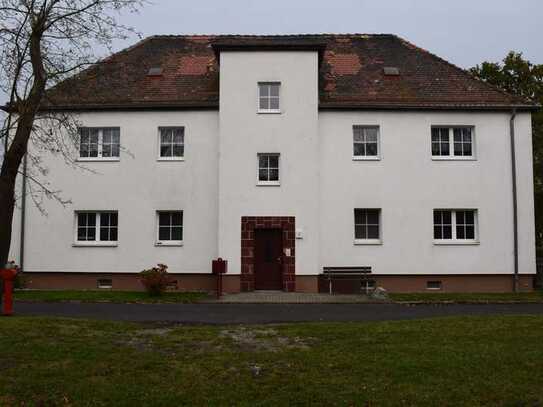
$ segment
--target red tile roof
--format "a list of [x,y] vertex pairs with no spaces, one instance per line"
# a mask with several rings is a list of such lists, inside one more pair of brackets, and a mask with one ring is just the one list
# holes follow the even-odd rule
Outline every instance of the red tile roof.
[[[394,35],[337,34],[318,35],[254,36],[158,36],[150,37],[125,50],[117,53],[49,90],[47,106],[53,108],[81,109],[142,108],[218,108],[219,96],[219,74],[218,53],[234,49],[318,49],[321,60],[319,76],[320,98],[319,105],[321,109],[477,109],[534,108],[534,103],[505,93],[473,77],[469,73],[422,49]],[[397,67],[401,73],[397,76],[384,74],[384,67]],[[149,68],[162,67],[162,76],[148,76]]]

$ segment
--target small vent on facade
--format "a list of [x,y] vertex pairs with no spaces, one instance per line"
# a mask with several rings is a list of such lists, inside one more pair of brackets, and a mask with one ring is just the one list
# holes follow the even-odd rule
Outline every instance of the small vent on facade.
[[429,290],[441,290],[442,288],[442,282],[440,281],[427,281],[427,286],[425,287]]
[[148,76],[162,76],[163,70],[161,67],[151,67],[148,72],[147,75]]
[[112,279],[98,279],[97,282],[97,287],[100,289],[111,289],[112,287]]
[[399,76],[400,74],[399,68],[395,67],[384,67],[383,70],[384,75],[389,76]]

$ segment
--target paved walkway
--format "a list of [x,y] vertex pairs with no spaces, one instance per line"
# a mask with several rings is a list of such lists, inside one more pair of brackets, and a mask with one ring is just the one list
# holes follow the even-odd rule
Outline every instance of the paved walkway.
[[17,302],[14,307],[17,315],[33,315],[148,322],[156,321],[182,323],[223,324],[242,324],[293,322],[402,320],[461,315],[485,315],[532,314],[543,315],[543,304],[480,304],[414,305],[390,304],[225,304],[119,304],[97,303],[31,303]]

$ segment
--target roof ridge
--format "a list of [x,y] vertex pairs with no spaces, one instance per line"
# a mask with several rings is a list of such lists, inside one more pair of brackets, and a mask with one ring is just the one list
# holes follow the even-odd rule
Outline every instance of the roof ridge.
[[475,81],[482,84],[490,89],[500,92],[502,94],[511,98],[511,102],[515,102],[516,100],[521,101],[528,104],[533,104],[533,101],[529,100],[529,99],[512,94],[475,76],[468,70],[458,66],[451,62],[431,52],[426,49],[416,45],[409,41],[399,36],[399,35],[394,34],[392,35],[401,42],[419,50],[457,70],[469,77]]
[[292,37],[299,37],[303,38],[312,37],[337,37],[348,36],[352,37],[357,36],[384,37],[394,37],[394,34],[386,33],[306,33],[284,34],[213,34],[209,33],[207,34],[201,33],[199,34],[153,34],[144,38],[147,39],[174,38],[208,37],[221,38],[269,38]]

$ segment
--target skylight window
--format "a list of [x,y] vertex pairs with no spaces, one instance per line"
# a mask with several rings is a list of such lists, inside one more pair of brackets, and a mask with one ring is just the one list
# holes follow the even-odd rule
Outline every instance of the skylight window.
[[147,75],[148,76],[162,76],[163,70],[161,67],[151,67],[148,72]]
[[399,68],[395,67],[384,67],[383,70],[384,75],[387,76],[399,76],[400,74]]

